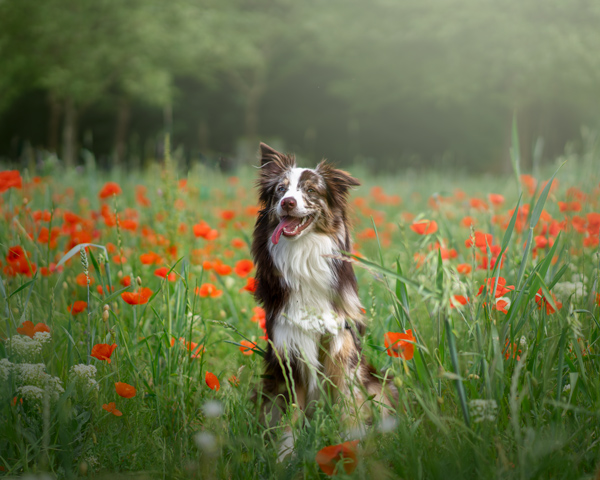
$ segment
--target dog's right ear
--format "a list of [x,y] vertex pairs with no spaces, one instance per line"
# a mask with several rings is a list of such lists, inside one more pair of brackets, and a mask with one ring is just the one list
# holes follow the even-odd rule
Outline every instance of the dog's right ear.
[[266,170],[282,170],[290,168],[295,168],[296,165],[294,157],[280,153],[271,147],[261,142],[260,145],[261,167],[263,170],[266,166]]

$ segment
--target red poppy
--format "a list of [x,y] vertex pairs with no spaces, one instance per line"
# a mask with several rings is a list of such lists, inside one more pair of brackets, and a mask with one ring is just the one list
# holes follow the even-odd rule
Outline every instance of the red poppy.
[[241,249],[246,247],[246,242],[243,240],[239,238],[234,238],[231,242],[231,246],[234,248]]
[[488,199],[493,205],[498,206],[502,205],[503,204],[505,200],[503,196],[499,194],[490,193],[489,195],[488,193]]
[[235,266],[234,270],[237,275],[241,277],[245,277],[251,272],[254,267],[254,265],[252,261],[247,259],[243,259],[243,260],[238,261]]
[[502,353],[504,354],[506,360],[508,360],[511,356],[514,360],[516,358],[517,361],[520,361],[520,355],[518,355],[522,353],[522,349],[518,349],[518,347],[517,343],[515,343],[511,344],[509,340],[510,339],[507,339]]
[[36,333],[41,332],[50,332],[49,328],[46,324],[42,323],[38,323],[34,326],[33,322],[28,320],[23,322],[22,326],[17,328],[17,333],[28,336],[32,339]]
[[212,263],[212,267],[218,275],[224,276],[228,275],[232,272],[233,268],[228,265],[222,263],[221,260],[218,259],[213,262]]
[[423,219],[417,222],[413,223],[410,227],[414,232],[420,235],[426,235],[435,233],[438,229],[438,226],[436,222],[432,220]]
[[[169,272],[169,268],[167,267],[160,267],[154,271],[154,275],[163,278],[167,278],[167,273]],[[168,280],[172,282],[176,280],[176,274],[172,271],[168,276]]]
[[467,274],[471,273],[472,269],[472,266],[469,264],[464,263],[462,264],[457,265],[457,272],[461,274]]
[[546,308],[546,314],[551,314],[562,308],[562,303],[558,301],[552,292],[553,301],[556,307],[556,311],[551,305],[543,294],[541,287],[535,295],[535,300],[538,305],[538,309]]
[[92,347],[91,356],[102,361],[106,361],[109,365],[111,362],[111,356],[114,351],[117,347],[116,343],[111,345],[105,344],[97,344]]
[[240,350],[244,355],[249,356],[253,354],[255,349],[257,345],[255,342],[251,342],[247,340],[242,340],[240,343],[242,346],[239,347]]
[[[184,347],[189,351],[192,352],[192,358],[197,358],[201,356],[205,351],[205,349],[203,345],[190,341],[186,342],[184,338],[180,336],[179,340]],[[171,338],[170,344],[172,348],[175,343],[175,338]]]
[[474,231],[474,239],[470,237],[465,241],[465,245],[468,249],[474,245],[479,248],[485,253],[488,246],[492,246],[493,242],[493,235],[484,233],[479,231]]
[[117,409],[116,410],[116,406],[115,402],[111,402],[107,404],[103,404],[102,408],[108,412],[111,413],[116,416],[122,416],[122,412]]
[[142,264],[147,265],[156,264],[160,264],[162,261],[162,257],[156,253],[151,251],[152,252],[145,253],[140,255],[140,260]]
[[136,305],[143,304],[147,303],[150,297],[152,296],[153,292],[152,290],[146,287],[142,287],[138,290],[133,292],[123,292],[121,295],[122,299],[127,303],[131,305]]
[[94,284],[94,279],[91,277],[86,276],[85,273],[81,273],[77,275],[76,279],[76,283],[79,285],[83,287],[87,287],[87,285],[88,277],[90,282],[90,286]]
[[198,295],[203,298],[207,297],[216,298],[221,296],[223,292],[215,287],[213,284],[207,283],[203,283],[200,287],[196,287],[195,292]]
[[105,199],[114,195],[120,195],[122,192],[121,187],[115,182],[107,182],[103,187],[99,193],[99,198],[104,199]]
[[221,218],[226,221],[232,220],[235,216],[235,212],[232,210],[225,210],[221,212]]
[[501,298],[497,298],[493,307],[495,309],[505,314],[509,313],[508,312],[507,308],[511,307],[510,306],[510,301],[502,297]]
[[72,306],[68,306],[68,310],[72,315],[76,315],[84,311],[87,307],[87,302],[83,301],[75,301]]
[[253,294],[256,290],[256,282],[254,277],[249,277],[248,276],[247,281],[246,285],[239,291],[247,291]]
[[384,335],[384,342],[388,355],[396,358],[400,357],[406,360],[411,360],[414,355],[414,346],[415,338],[413,335],[412,330],[408,329],[406,333],[394,332],[386,332]]
[[22,189],[22,179],[20,174],[18,170],[0,171],[0,193],[4,192],[11,188]]
[[357,466],[357,446],[360,440],[354,440],[335,445],[325,447],[318,452],[317,452],[315,460],[323,472],[331,477],[337,473],[337,467],[339,462],[343,460],[343,470],[349,475],[353,473]]
[[206,385],[211,389],[217,392],[220,388],[220,383],[217,377],[217,376],[210,372],[206,372],[205,379]]
[[511,291],[514,291],[514,286],[510,285],[506,287],[506,280],[502,277],[498,277],[497,286],[496,284],[496,280],[495,276],[490,278],[487,278],[483,285],[481,285],[478,291],[477,296],[481,295],[485,287],[487,287],[487,293],[490,294],[495,291],[495,299],[503,296]]
[[455,308],[459,306],[466,305],[469,301],[468,297],[467,297],[460,295],[455,295],[450,298],[450,306],[451,308]]
[[115,382],[115,386],[116,392],[119,396],[126,398],[132,398],[137,395],[136,394],[137,392],[134,386],[121,382]]
[[122,277],[120,281],[119,282],[122,286],[127,287],[131,285],[131,276],[129,275]]
[[229,382],[232,387],[238,387],[240,383],[240,381],[235,375],[231,375],[228,379]]

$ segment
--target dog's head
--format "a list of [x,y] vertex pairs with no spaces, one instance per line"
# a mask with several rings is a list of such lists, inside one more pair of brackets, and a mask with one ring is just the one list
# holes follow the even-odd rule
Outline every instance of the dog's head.
[[313,232],[331,234],[335,234],[345,230],[347,200],[349,189],[360,184],[357,180],[347,173],[323,161],[314,169],[298,168],[294,157],[280,153],[265,144],[260,143],[261,161],[260,174],[258,182],[259,198],[264,213],[268,216],[269,224],[273,229],[271,236],[272,243],[277,245],[282,235],[292,240]]

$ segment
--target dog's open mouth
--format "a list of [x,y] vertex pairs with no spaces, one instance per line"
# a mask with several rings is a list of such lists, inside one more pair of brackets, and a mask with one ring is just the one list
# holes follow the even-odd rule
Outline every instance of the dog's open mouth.
[[279,241],[282,234],[287,237],[292,237],[298,235],[312,223],[312,217],[310,216],[300,217],[284,216],[275,230],[272,236],[272,240],[273,244],[277,244]]

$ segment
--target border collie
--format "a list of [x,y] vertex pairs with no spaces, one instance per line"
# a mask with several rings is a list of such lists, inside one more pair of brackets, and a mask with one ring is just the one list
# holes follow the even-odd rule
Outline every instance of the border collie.
[[[351,252],[350,226],[347,211],[349,189],[360,184],[351,175],[323,161],[315,169],[297,168],[294,156],[282,154],[261,142],[260,147],[261,161],[258,185],[260,209],[253,234],[252,253],[256,266],[256,300],[265,308],[267,333],[269,341],[265,362],[263,393],[268,399],[265,408],[274,410],[272,420],[278,421],[287,404],[293,403],[307,413],[324,392],[335,401],[341,397],[358,408],[349,407],[348,411],[355,417],[363,405],[391,406],[398,394],[392,383],[387,383],[385,389],[374,368],[366,362],[362,354],[361,338],[365,330],[362,306],[357,293],[357,283],[351,263],[343,260],[341,252]],[[382,416],[390,408],[383,407]],[[369,397],[373,402],[364,402]]]

